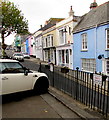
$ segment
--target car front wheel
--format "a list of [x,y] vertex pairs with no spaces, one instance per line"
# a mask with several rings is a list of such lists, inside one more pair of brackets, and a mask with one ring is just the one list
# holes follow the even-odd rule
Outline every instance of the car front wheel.
[[43,77],[39,78],[36,82],[34,86],[34,90],[35,94],[43,94],[48,92],[49,84],[49,82],[47,78],[46,77]]

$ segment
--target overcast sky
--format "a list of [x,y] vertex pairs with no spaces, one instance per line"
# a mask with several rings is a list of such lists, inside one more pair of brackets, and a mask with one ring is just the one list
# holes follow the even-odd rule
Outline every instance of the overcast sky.
[[[40,25],[44,25],[46,20],[47,20],[52,17],[53,18],[67,18],[68,16],[68,12],[70,11],[70,7],[71,5],[74,11],[74,13],[76,16],[80,16],[90,11],[90,4],[95,0],[11,0],[9,1],[14,2],[22,12],[24,15],[24,16],[28,21],[29,26],[29,30],[32,34],[33,33],[39,29],[40,27]],[[98,4],[99,5],[104,3],[108,1],[109,0],[96,0],[96,1]],[[13,39],[14,38],[10,37],[12,42]],[[5,42],[8,44],[10,44],[11,43]],[[9,42],[9,37],[8,40]]]

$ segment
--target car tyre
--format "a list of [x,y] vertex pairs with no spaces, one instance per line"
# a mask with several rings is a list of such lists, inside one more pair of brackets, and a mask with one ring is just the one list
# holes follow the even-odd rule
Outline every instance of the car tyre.
[[44,94],[48,92],[49,84],[49,82],[47,78],[46,77],[42,77],[38,79],[35,84],[34,89],[34,93],[37,94]]

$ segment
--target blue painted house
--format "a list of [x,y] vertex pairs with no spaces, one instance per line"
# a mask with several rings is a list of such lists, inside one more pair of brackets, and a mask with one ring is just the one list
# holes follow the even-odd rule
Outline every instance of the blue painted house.
[[77,26],[74,28],[73,33],[74,46],[73,47],[74,53],[73,53],[74,58],[73,65],[75,70],[78,66],[80,70],[92,72],[98,71],[96,72],[102,72],[106,74],[109,74],[109,1],[105,3],[99,6],[98,7],[96,2],[92,3],[90,8],[92,9],[88,12],[88,13],[81,17],[81,19]]
[[26,52],[29,54],[30,53],[29,48],[29,41],[27,36],[26,43]]

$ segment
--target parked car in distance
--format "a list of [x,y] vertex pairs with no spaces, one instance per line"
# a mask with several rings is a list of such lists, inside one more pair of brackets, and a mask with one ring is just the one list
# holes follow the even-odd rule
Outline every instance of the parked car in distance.
[[28,53],[24,52],[22,52],[22,53],[24,57],[25,58],[26,58],[30,59],[30,55]]
[[0,84],[0,95],[3,95],[13,93],[19,92],[23,91],[32,90],[36,93],[46,93],[48,89],[49,85],[49,81],[47,75],[45,73],[41,73],[37,71],[33,71],[28,69],[22,65],[19,61],[10,59],[0,59],[0,73],[1,77]]
[[13,55],[13,59],[16,60],[20,61],[24,61],[24,57],[22,53],[14,53]]

